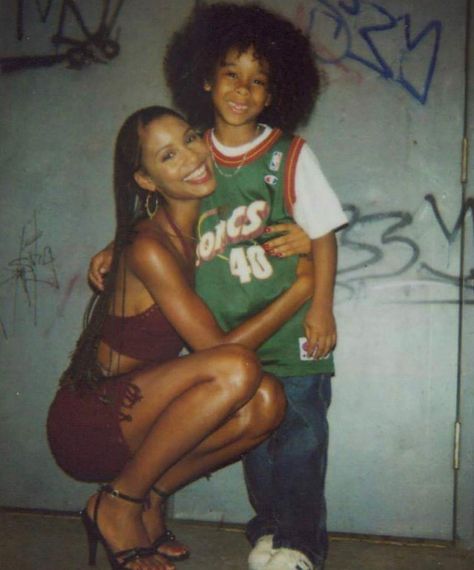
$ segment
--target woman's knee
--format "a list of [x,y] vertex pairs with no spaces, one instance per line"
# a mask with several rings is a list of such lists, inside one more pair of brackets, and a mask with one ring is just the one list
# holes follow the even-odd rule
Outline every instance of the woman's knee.
[[283,387],[277,379],[269,374],[265,374],[255,395],[253,401],[253,415],[255,419],[252,423],[255,428],[263,433],[268,433],[276,429],[284,419],[286,410],[286,400]]
[[256,354],[252,351],[240,345],[225,345],[216,350],[216,358],[212,364],[213,373],[217,382],[221,382],[225,390],[237,400],[242,405],[253,397],[261,382],[261,366]]

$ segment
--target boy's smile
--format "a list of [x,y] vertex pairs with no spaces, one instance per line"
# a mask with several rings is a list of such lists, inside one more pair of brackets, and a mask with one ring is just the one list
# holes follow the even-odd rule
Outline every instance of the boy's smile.
[[221,142],[236,145],[243,144],[253,139],[256,133],[256,125],[261,112],[271,103],[271,96],[269,90],[269,67],[266,61],[256,56],[253,47],[241,53],[234,48],[228,52],[223,60],[217,67],[212,81],[206,81],[204,88],[211,93],[214,108],[216,133]]

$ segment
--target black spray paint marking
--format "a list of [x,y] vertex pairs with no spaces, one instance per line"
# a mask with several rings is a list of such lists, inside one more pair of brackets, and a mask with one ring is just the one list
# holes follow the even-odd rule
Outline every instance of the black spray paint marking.
[[[55,258],[51,246],[40,244],[43,240],[43,232],[38,229],[36,212],[34,212],[32,219],[22,227],[20,234],[18,256],[10,260],[1,272],[9,276],[0,281],[1,288],[13,285],[14,289],[13,300],[13,322],[15,322],[17,308],[21,303],[25,303],[32,313],[33,324],[37,326],[38,316],[38,286],[42,285],[56,290],[60,288],[55,265]],[[2,328],[4,336],[7,337],[7,330],[2,320]]]
[[[95,30],[90,30],[80,10],[78,0],[62,0],[61,8],[56,30],[51,40],[54,50],[52,54],[0,58],[0,68],[3,73],[9,73],[24,70],[43,67],[50,67],[64,62],[69,69],[80,70],[94,63],[106,63],[119,55],[120,47],[118,40],[119,29],[113,39],[112,36],[118,17],[125,0],[102,0],[102,11],[99,23]],[[16,33],[17,38],[20,42],[25,35],[23,14],[24,0],[17,0],[17,10]],[[46,7],[42,7],[37,0],[35,0],[41,23],[47,22],[54,0],[48,0]],[[75,38],[65,35],[64,31],[67,21],[72,18],[81,31],[81,36]]]
[[[420,274],[424,274],[428,280],[443,283],[457,288],[461,286],[467,290],[474,291],[474,260],[471,260],[471,266],[468,271],[468,275],[462,279],[459,275],[453,275],[440,268],[434,267],[423,259],[423,253],[414,239],[400,234],[401,231],[411,229],[413,222],[413,217],[409,212],[403,211],[384,212],[367,215],[362,215],[359,209],[353,205],[343,206],[348,215],[349,223],[347,227],[341,231],[340,246],[364,255],[364,259],[353,264],[339,269],[338,274],[337,286],[347,291],[352,295],[356,293],[356,287],[377,279],[388,279],[406,274],[410,269],[415,268]],[[448,228],[434,196],[428,193],[424,199],[431,207],[436,224],[449,245],[454,244],[459,238],[460,231],[468,214],[474,215],[474,198],[468,198],[462,206],[457,219],[452,229]],[[386,259],[387,249],[392,244],[401,245],[406,254],[398,260],[398,266],[389,271],[377,271],[376,267]],[[366,242],[360,229],[377,223],[382,223],[383,229],[378,239],[381,246]],[[431,300],[432,303],[443,302],[452,303],[452,300],[445,301]],[[471,237],[474,245],[474,224]],[[354,272],[364,271],[355,277]],[[473,304],[470,300],[465,304]]]

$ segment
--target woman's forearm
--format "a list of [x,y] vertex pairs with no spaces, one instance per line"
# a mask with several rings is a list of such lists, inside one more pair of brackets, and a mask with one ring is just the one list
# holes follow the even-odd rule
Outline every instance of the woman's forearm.
[[264,309],[224,335],[222,341],[226,343],[238,343],[252,349],[256,349],[270,337],[298,311],[305,302],[311,297],[312,291],[312,280],[310,275],[303,275],[296,280],[291,287]]

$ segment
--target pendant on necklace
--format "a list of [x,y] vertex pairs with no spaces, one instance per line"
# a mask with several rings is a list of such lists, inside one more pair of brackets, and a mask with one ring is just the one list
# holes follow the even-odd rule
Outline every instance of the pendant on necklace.
[[[214,145],[211,138],[210,144],[211,152],[211,157],[214,165],[216,169],[223,177],[228,178],[232,178],[236,176],[239,172],[245,163],[248,155],[250,151],[254,148],[253,146],[246,151],[238,164],[235,168],[231,173],[223,171],[220,167],[216,158],[214,151]],[[258,138],[263,130],[263,125],[258,124],[257,126],[256,133],[251,142]]]

